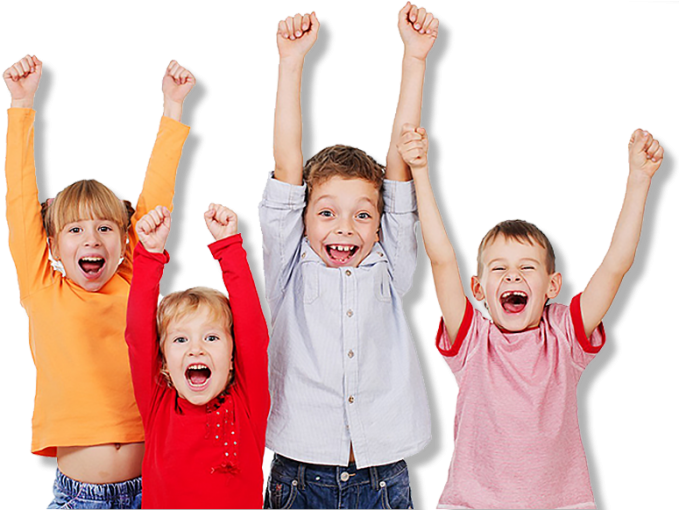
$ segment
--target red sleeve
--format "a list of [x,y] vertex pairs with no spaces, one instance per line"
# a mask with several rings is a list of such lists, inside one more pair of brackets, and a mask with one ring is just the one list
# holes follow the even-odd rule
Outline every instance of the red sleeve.
[[457,355],[464,339],[469,331],[474,313],[473,307],[467,298],[464,316],[457,334],[452,344],[449,339],[443,318],[441,319],[436,338],[436,345],[439,351],[443,356],[452,357]]
[[213,243],[209,246],[214,258],[218,260],[223,274],[223,279],[228,292],[233,318],[235,353],[234,359],[235,373],[234,385],[243,395],[248,405],[251,422],[257,431],[264,437],[269,410],[270,400],[268,388],[268,362],[267,351],[269,339],[267,327],[256,288],[242,244],[242,236],[238,234]]
[[162,254],[148,252],[140,242],[135,247],[134,257],[133,274],[127,308],[127,323],[125,333],[125,338],[127,343],[135,395],[142,416],[146,424],[150,405],[154,391],[157,386],[160,369],[158,355],[158,344],[156,324],[156,316],[160,282],[165,264],[169,261],[169,256],[166,251]]
[[[586,353],[595,354],[599,352],[605,343],[606,339],[603,323],[600,323],[589,338],[586,336],[583,322],[580,299],[582,294],[578,294],[572,298],[570,305],[570,310],[571,318],[575,332],[576,338],[581,347]],[[598,341],[596,346],[590,341],[595,338],[600,338],[600,344]]]

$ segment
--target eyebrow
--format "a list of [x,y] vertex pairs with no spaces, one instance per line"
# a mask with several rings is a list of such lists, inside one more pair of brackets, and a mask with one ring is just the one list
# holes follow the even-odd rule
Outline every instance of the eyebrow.
[[[326,199],[331,200],[337,200],[337,195],[333,195],[327,194],[318,197],[314,199],[314,202],[317,203],[321,201]],[[358,200],[357,202],[367,202],[372,205],[377,206],[376,202],[370,199],[370,197],[366,196],[361,196]]]

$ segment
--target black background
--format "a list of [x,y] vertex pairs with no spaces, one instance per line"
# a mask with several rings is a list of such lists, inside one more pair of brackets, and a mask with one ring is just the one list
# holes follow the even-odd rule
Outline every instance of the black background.
[[[625,183],[627,137],[638,125],[654,131],[670,154],[652,186],[638,258],[605,322],[609,343],[586,371],[580,385],[580,421],[598,508],[658,502],[667,489],[671,463],[661,462],[674,436],[670,427],[676,334],[672,322],[676,279],[673,251],[677,207],[670,205],[676,186],[673,163],[675,102],[670,113],[669,75],[662,54],[662,27],[650,24],[643,13],[594,13],[559,8],[527,12],[481,6],[474,10],[438,0],[427,4],[441,19],[441,35],[429,59],[422,124],[430,131],[432,177],[446,225],[456,247],[465,281],[474,269],[477,240],[498,219],[520,217],[539,223],[551,238],[565,282],[560,301],[567,301],[584,285],[605,252],[620,204]],[[165,274],[165,292],[201,283],[220,287],[219,274],[203,248],[209,238],[200,215],[209,200],[218,200],[238,210],[249,259],[261,291],[261,266],[256,206],[268,170],[272,168],[271,133],[277,58],[273,39],[276,20],[296,10],[318,9],[321,25],[320,39],[306,61],[303,90],[305,156],[335,141],[358,145],[384,160],[398,87],[401,47],[395,26],[398,1],[371,7],[335,2],[282,2],[264,5],[227,6],[223,13],[195,5],[139,13],[119,6],[104,6],[90,12],[38,9],[28,15],[8,10],[0,63],[2,69],[26,52],[36,52],[46,63],[36,102],[36,158],[42,199],[75,179],[93,176],[111,185],[121,197],[136,199],[161,109],[160,78],[168,59],[177,58],[196,73],[199,83],[186,101],[184,121],[192,127],[179,170],[173,229],[168,246],[173,258]],[[403,303],[420,355],[432,413],[433,441],[423,452],[409,459],[416,506],[432,509],[443,485],[451,448],[451,425],[456,388],[445,365],[434,352],[433,340],[438,313],[426,256],[421,249],[414,287]],[[48,500],[55,462],[28,455],[34,374],[25,341],[26,322],[19,305],[9,254],[1,268],[7,297],[4,313],[8,351],[4,416],[14,424],[6,440],[5,459],[12,466],[10,478],[30,482],[24,497],[27,507],[42,507]]]

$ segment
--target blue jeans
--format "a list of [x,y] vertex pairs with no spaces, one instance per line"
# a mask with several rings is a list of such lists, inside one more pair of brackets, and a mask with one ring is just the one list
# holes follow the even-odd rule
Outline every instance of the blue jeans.
[[53,490],[55,498],[47,508],[94,509],[115,509],[132,508],[137,509],[141,508],[142,488],[141,476],[124,482],[108,484],[91,484],[77,481],[69,478],[58,469]]
[[387,465],[357,469],[353,462],[346,467],[340,466],[330,466],[301,463],[276,454],[272,463],[265,496],[264,508],[303,508],[314,509],[331,508],[335,509],[356,508],[412,508],[412,503],[407,466],[403,460]]

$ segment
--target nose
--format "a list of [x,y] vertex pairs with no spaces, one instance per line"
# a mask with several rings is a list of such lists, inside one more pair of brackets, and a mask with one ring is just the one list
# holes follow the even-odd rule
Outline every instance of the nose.
[[520,282],[522,278],[520,274],[518,273],[509,273],[505,276],[505,280],[508,282]]
[[192,341],[190,344],[189,348],[188,353],[190,356],[196,356],[204,354],[204,351],[202,342],[198,341]]
[[83,243],[84,241],[85,246],[98,246],[102,243],[96,230],[88,230],[85,237],[84,238]]
[[342,219],[338,224],[336,230],[337,234],[345,235],[349,236],[353,234],[353,227],[351,221],[348,219]]

